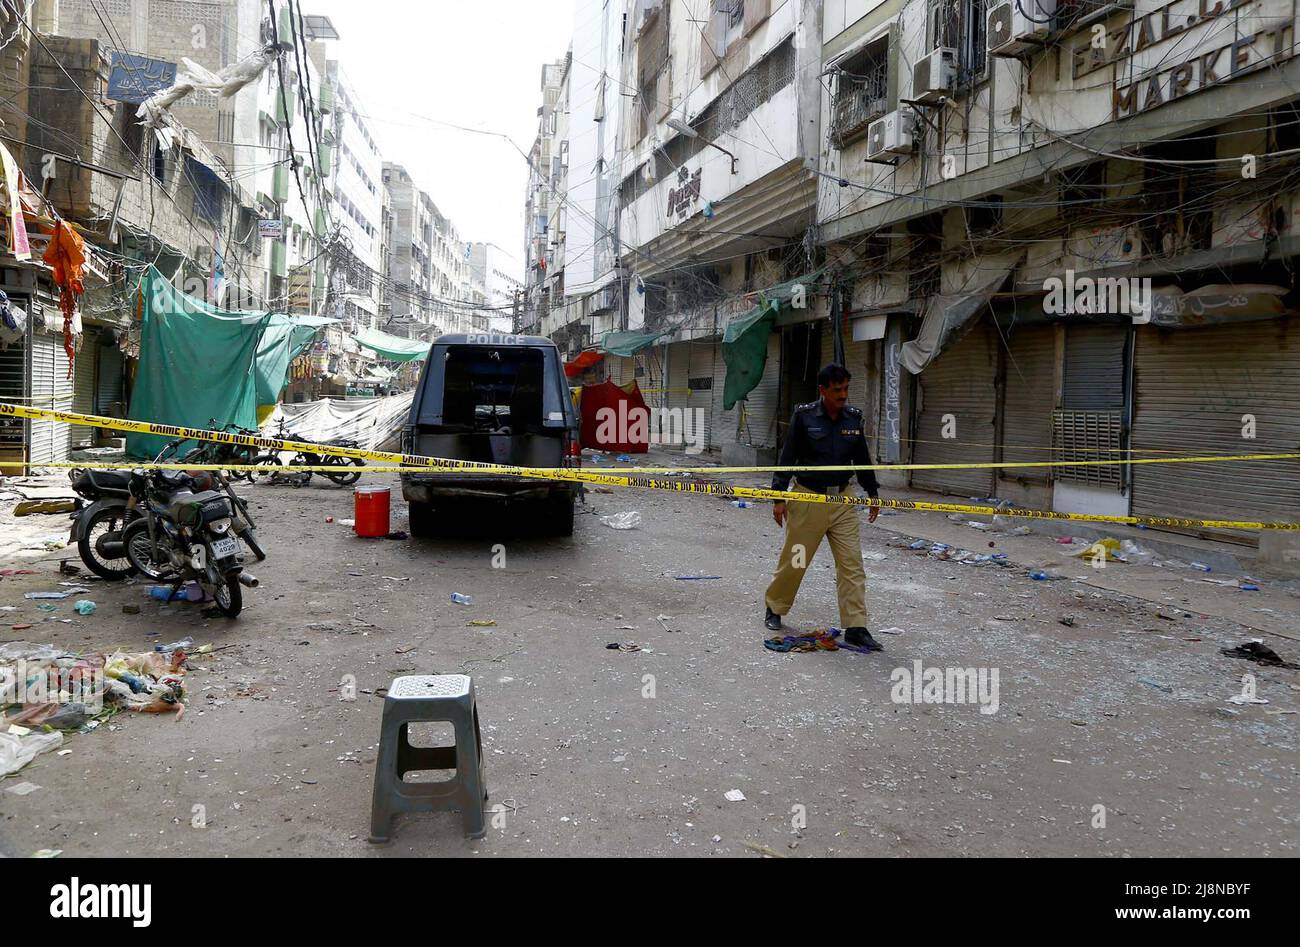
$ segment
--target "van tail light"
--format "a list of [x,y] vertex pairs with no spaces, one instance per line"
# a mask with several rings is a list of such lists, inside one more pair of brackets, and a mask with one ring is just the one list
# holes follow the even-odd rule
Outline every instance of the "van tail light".
[[582,467],[582,462],[581,445],[579,441],[570,439],[567,443],[566,454],[570,462],[570,466]]

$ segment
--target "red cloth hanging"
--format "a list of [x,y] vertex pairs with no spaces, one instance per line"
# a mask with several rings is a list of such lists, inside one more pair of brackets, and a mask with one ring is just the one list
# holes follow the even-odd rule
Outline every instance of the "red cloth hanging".
[[604,359],[604,353],[593,351],[583,351],[574,359],[564,364],[566,377],[576,377],[592,366]]
[[72,327],[78,299],[84,291],[83,268],[86,259],[83,240],[72,227],[61,220],[57,220],[49,244],[43,256],[43,262],[51,266],[53,282],[60,288],[59,304],[64,316],[63,324],[64,344],[69,364],[68,378],[72,376],[75,356]]

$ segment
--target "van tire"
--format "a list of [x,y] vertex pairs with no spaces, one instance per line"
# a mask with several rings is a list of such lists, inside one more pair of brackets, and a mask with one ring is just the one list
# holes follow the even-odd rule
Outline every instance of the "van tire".
[[409,522],[409,530],[412,536],[419,538],[427,538],[434,536],[434,509],[431,503],[425,502],[412,501],[408,502]]
[[572,495],[566,494],[550,499],[550,521],[551,531],[554,535],[562,537],[569,537],[573,535],[575,514],[574,506],[575,502]]

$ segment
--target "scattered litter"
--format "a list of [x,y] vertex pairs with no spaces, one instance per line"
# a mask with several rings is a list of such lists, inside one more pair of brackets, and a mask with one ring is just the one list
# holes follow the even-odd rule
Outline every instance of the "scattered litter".
[[638,652],[642,650],[640,646],[632,642],[623,643],[615,642],[610,642],[605,647],[609,650],[617,650],[626,653]]
[[60,574],[72,576],[80,576],[82,570],[78,566],[67,560],[61,560],[59,568]]
[[887,559],[887,555],[882,553],[867,552],[863,554],[863,559],[866,560],[876,562],[884,561]]
[[1267,699],[1252,695],[1240,694],[1236,694],[1226,699],[1228,703],[1240,705],[1247,704],[1265,704],[1269,702]]
[[1300,665],[1284,661],[1278,654],[1258,640],[1254,640],[1232,648],[1222,648],[1219,653],[1229,657],[1242,659],[1263,665],[1281,667],[1294,670],[1300,670]]
[[674,579],[681,581],[695,581],[718,580],[722,578],[721,576],[711,575],[702,575],[696,576],[688,575],[686,576],[675,576]]
[[660,615],[656,616],[656,620],[666,632],[670,633],[683,631],[680,627],[673,627],[668,624],[674,620],[672,617],[661,613]]
[[23,595],[27,600],[63,600],[73,595],[86,593],[90,591],[87,587],[77,586],[63,591],[44,591],[28,592]]
[[139,605],[133,604],[122,604],[122,613],[129,615],[139,615],[141,611]]
[[1283,709],[1270,709],[1264,711],[1265,714],[1272,715],[1293,715],[1297,713],[1297,710]]
[[1030,578],[1037,581],[1045,581],[1051,578],[1049,574],[1041,570],[1034,570],[1029,573]]
[[1064,759],[1053,758],[1053,762],[1065,764],[1072,765],[1072,761]]
[[39,785],[26,781],[7,787],[5,791],[20,796],[24,796],[40,789]]
[[900,627],[892,626],[891,627],[880,629],[880,634],[899,635],[904,634],[904,630]]
[[7,577],[21,575],[37,575],[37,571],[26,569],[17,569],[7,568],[5,569],[0,569],[0,577]]
[[1074,627],[1076,622],[1075,616],[1069,615],[1063,615],[1058,619],[1059,623],[1067,627]]
[[613,529],[626,530],[639,528],[642,523],[641,513],[634,511],[627,511],[599,518],[601,523]]
[[744,500],[736,500],[731,502],[731,506],[741,509],[753,508],[754,504]]
[[775,858],[786,858],[787,856],[776,851],[769,846],[757,842],[745,841],[745,846],[751,850],[756,852],[766,857]]
[[63,853],[63,850],[57,849],[39,849],[30,856],[33,858],[53,858],[57,857]]
[[727,800],[731,802],[735,802],[746,801],[746,797],[742,791],[738,789],[733,789],[726,792],[724,795]]
[[632,458],[627,454],[621,454],[616,457],[616,461],[622,463],[627,463],[632,462]]
[[990,524],[978,521],[968,521],[964,524],[970,528],[985,531],[992,529],[991,528]]
[[384,575],[381,578],[392,581],[410,581],[409,577],[404,577]]
[[325,516],[325,523],[330,524],[334,523],[334,516]]
[[495,620],[489,619],[474,619],[466,622],[466,626],[471,627],[489,627],[496,626]]
[[18,631],[27,630],[33,627],[31,624],[11,624],[11,630]]
[[1017,526],[1009,531],[1009,535],[1014,536],[1026,536],[1031,534],[1032,530],[1026,526]]
[[159,644],[154,646],[154,652],[165,654],[179,650],[188,651],[192,650],[194,646],[194,640],[191,636],[187,636],[177,641],[167,644]]
[[1060,536],[1055,539],[1055,543],[1063,545],[1071,545],[1075,543],[1074,537],[1070,536]]
[[94,601],[84,599],[78,601],[73,605],[78,614],[85,616],[91,615],[95,612],[97,607]]
[[355,526],[355,519],[340,519],[337,521],[339,525],[347,526],[350,527]]
[[1140,677],[1137,682],[1142,683],[1161,691],[1165,693],[1173,693],[1174,688],[1170,686],[1145,677]]
[[51,514],[72,512],[75,508],[75,500],[68,499],[66,500],[24,500],[16,504],[12,511],[14,516],[25,516],[35,514]]
[[450,601],[455,604],[464,605],[468,606],[473,604],[473,600],[472,596],[463,594],[458,592],[453,592],[450,596]]
[[1190,562],[1189,566],[1194,569],[1207,573],[1209,573],[1213,571],[1212,567],[1206,564],[1198,562]]
[[408,536],[407,532],[400,530],[396,530],[386,534],[385,538],[391,540],[406,540]]

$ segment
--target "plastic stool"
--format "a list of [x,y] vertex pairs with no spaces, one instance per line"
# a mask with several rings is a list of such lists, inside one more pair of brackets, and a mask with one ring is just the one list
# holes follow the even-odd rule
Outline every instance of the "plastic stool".
[[[462,812],[468,837],[481,839],[487,833],[483,804],[488,794],[483,773],[480,730],[472,679],[466,675],[406,675],[394,679],[385,698],[373,790],[371,842],[387,842],[395,815],[405,812],[423,812],[458,809]],[[406,728],[410,722],[451,722],[456,734],[455,746],[422,748],[409,745]],[[408,783],[402,779],[406,772],[455,769],[453,780],[428,783]]]

